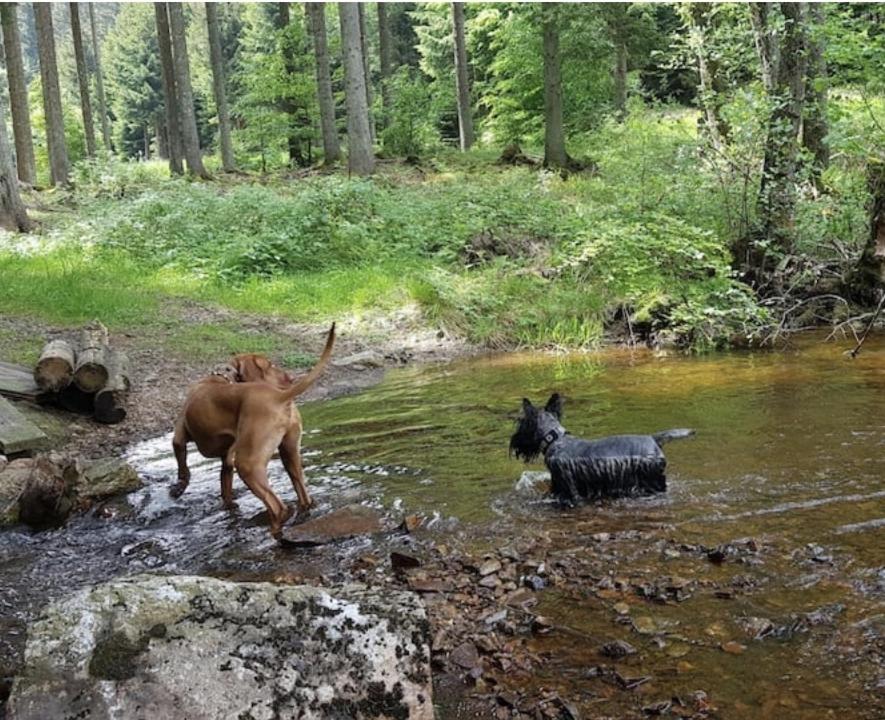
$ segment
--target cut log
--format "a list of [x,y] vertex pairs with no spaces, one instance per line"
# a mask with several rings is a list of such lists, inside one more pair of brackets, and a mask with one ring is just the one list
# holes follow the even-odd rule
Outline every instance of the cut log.
[[45,345],[33,373],[34,380],[41,390],[52,392],[57,392],[69,384],[73,377],[75,362],[75,352],[69,343],[63,340],[52,340]]
[[103,388],[96,393],[94,404],[94,416],[97,421],[108,424],[121,422],[126,416],[125,402],[130,387],[128,357],[122,351],[110,351],[107,364],[109,375],[108,381]]
[[52,395],[41,390],[35,382],[33,369],[10,363],[0,361],[0,395],[15,399],[26,400],[39,403],[45,402],[51,399]]
[[80,390],[74,382],[58,393],[56,397],[58,405],[64,409],[70,412],[82,415],[93,415],[94,409],[94,393],[88,393]]
[[81,390],[88,393],[94,393],[104,387],[108,380],[109,374],[107,367],[108,335],[107,329],[100,323],[96,323],[94,326],[84,329],[81,334],[81,346],[77,354],[76,365],[74,371],[74,383]]
[[35,425],[19,413],[12,404],[0,397],[0,453],[10,455],[42,448],[47,443],[47,436]]

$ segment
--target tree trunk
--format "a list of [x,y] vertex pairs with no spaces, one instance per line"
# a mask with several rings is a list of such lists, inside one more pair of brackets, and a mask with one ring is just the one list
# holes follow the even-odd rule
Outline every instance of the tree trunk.
[[158,2],[154,4],[158,41],[159,53],[161,64],[161,81],[164,99],[166,124],[166,133],[170,172],[177,175],[183,174],[182,150],[182,144],[177,93],[175,83],[175,74],[168,15],[166,3]]
[[128,357],[122,352],[117,350],[109,351],[108,365],[108,379],[105,385],[97,391],[94,400],[94,416],[97,421],[106,424],[112,424],[120,422],[125,419],[127,413],[125,405],[130,386]]
[[708,35],[712,7],[710,3],[693,3],[687,7],[690,36],[690,43],[697,59],[700,90],[700,102],[703,113],[703,129],[712,146],[717,150],[722,150],[726,133],[724,123],[719,115],[720,102],[716,86],[715,69],[717,65],[709,60]]
[[52,5],[47,3],[33,3],[45,115],[47,142],[52,185],[68,185],[70,169],[66,145],[63,115],[56,58],[52,16]]
[[[298,131],[299,121],[298,109],[293,99],[287,96],[281,101],[281,109],[289,118],[289,129],[287,141],[290,164],[304,167],[307,163],[302,148]],[[286,34],[290,22],[289,3],[285,2],[278,3],[277,28],[281,34],[281,50],[286,74],[290,79],[296,72],[297,64],[295,54],[295,49],[292,45],[291,38]]]
[[362,58],[359,23],[359,13],[356,2],[339,3],[339,16],[342,41],[342,50],[345,75],[345,94],[347,113],[348,155],[348,167],[350,172],[362,175],[367,175],[373,173],[375,165],[366,99],[365,78],[365,70]]
[[809,10],[811,29],[808,46],[808,62],[805,85],[806,100],[802,134],[804,147],[813,155],[812,174],[816,187],[820,190],[820,175],[829,165],[829,147],[826,139],[829,131],[827,115],[828,99],[828,81],[823,42],[820,36],[823,29],[824,17],[824,5],[816,3],[810,3]]
[[543,41],[545,145],[544,166],[565,168],[568,160],[565,147],[565,138],[563,125],[561,71],[559,46],[558,19],[559,3],[546,3],[541,6]]
[[[774,95],[771,99],[773,106],[769,121],[762,177],[758,204],[762,238],[786,254],[793,250],[793,233],[798,145],[798,136],[803,112],[806,61],[805,4],[784,2],[780,5],[786,20],[780,50]],[[764,263],[758,269],[765,272]]]
[[20,34],[18,26],[17,7],[15,3],[0,3],[0,22],[2,22],[3,43],[5,50],[6,62],[18,177],[21,181],[30,185],[36,185],[36,171],[28,97],[28,92],[23,64]]
[[613,69],[614,91],[614,103],[616,115],[619,122],[622,122],[626,116],[627,90],[627,48],[624,39],[618,39],[616,46],[616,52],[615,65]]
[[34,370],[34,379],[37,385],[42,391],[57,392],[69,385],[72,380],[76,357],[74,350],[69,343],[63,340],[54,340],[45,344]]
[[89,7],[93,54],[96,88],[96,95],[102,132],[102,138],[105,151],[111,152],[112,146],[109,121],[107,111],[106,100],[104,90],[103,75],[100,56],[100,48],[95,21],[94,4],[90,2]]
[[868,167],[868,183],[871,195],[870,220],[870,231],[864,249],[857,265],[849,280],[849,295],[857,301],[869,304],[878,302],[878,295],[885,290],[885,160],[870,160]]
[[223,171],[232,172],[235,168],[231,137],[230,118],[226,94],[224,69],[217,10],[217,5],[206,1],[205,6],[213,80],[213,86],[218,118],[222,163]]
[[462,151],[469,150],[474,141],[474,132],[470,94],[465,37],[465,19],[464,2],[453,2],[452,6],[454,33],[454,56],[456,72],[456,86],[458,111],[460,147]]
[[169,27],[172,44],[173,61],[183,152],[189,173],[206,179],[210,177],[202,163],[191,82],[183,13],[181,3],[167,3]]
[[389,83],[392,72],[392,61],[391,57],[392,45],[391,34],[386,3],[378,2],[376,6],[379,31],[379,46],[381,81],[382,109],[382,127],[386,127],[389,122],[389,115],[391,111],[391,100]]
[[340,157],[340,148],[335,117],[335,104],[332,88],[327,43],[325,13],[324,4],[317,2],[308,2],[306,8],[314,48],[318,101],[321,123],[324,153],[324,164],[331,165],[338,161]]
[[364,80],[368,118],[371,138],[374,143],[376,136],[376,130],[373,109],[373,89],[371,77],[370,58],[368,50],[368,42],[366,30],[364,3],[357,3],[359,23],[360,44],[364,73]]
[[775,33],[769,21],[768,15],[771,3],[763,2],[753,2],[749,4],[751,24],[753,28],[754,40],[760,64],[763,86],[769,95],[774,94],[775,88],[778,60],[778,50]]
[[93,393],[104,387],[108,380],[109,374],[107,363],[108,349],[108,331],[102,324],[96,323],[95,325],[85,328],[81,332],[80,346],[77,352],[73,378],[73,382],[82,392]]
[[7,112],[5,98],[0,92],[0,226],[10,230],[28,231],[31,226],[26,210],[20,196],[18,178],[7,133]]
[[87,152],[87,156],[91,158],[95,157],[96,151],[95,135],[89,88],[89,77],[84,50],[78,2],[69,3],[71,27],[80,98]]

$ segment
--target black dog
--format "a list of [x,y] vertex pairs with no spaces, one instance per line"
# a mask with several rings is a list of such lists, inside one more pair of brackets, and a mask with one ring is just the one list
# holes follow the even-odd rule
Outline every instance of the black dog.
[[510,440],[510,453],[528,462],[542,454],[551,475],[551,492],[564,504],[573,504],[578,497],[586,498],[617,497],[662,492],[666,490],[666,460],[661,446],[665,441],[692,436],[695,431],[687,429],[675,429],[651,435],[618,435],[590,441],[573,437],[561,426],[562,398],[554,392],[543,409],[538,409],[527,399],[523,399],[522,415]]

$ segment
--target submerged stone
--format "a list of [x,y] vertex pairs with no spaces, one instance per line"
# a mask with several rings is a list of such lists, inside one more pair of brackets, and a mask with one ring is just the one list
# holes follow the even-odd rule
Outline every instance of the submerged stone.
[[186,717],[214,720],[234,718],[401,718],[432,719],[429,628],[423,606],[415,595],[350,585],[334,590],[263,583],[232,583],[204,577],[168,577],[141,575],[85,589],[46,608],[43,618],[30,627],[22,672],[15,680],[8,706],[9,720],[41,720],[65,717],[115,718]]
[[354,504],[315,518],[311,518],[304,522],[284,529],[282,541],[284,544],[307,547],[321,545],[350,538],[359,535],[373,534],[381,531],[381,514],[370,507]]

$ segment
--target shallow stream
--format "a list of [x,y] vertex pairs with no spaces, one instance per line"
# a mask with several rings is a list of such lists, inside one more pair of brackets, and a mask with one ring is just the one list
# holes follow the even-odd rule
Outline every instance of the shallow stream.
[[[570,538],[558,551],[605,559],[607,579],[588,578],[587,593],[544,590],[539,609],[564,630],[534,640],[545,666],[523,682],[574,696],[585,717],[619,715],[620,709],[693,697],[701,689],[726,718],[881,717],[883,712],[883,631],[885,627],[885,338],[870,338],[856,360],[847,359],[839,345],[816,339],[785,351],[688,357],[621,350],[589,355],[512,354],[392,372],[382,384],[361,394],[304,406],[306,473],[320,512],[352,501],[375,505],[394,519],[408,513],[424,513],[435,538],[456,537],[479,548],[499,545],[530,530]],[[37,534],[18,529],[0,533],[0,675],[10,675],[19,663],[25,625],[49,598],[114,576],[143,571],[208,574],[247,579],[344,579],[345,559],[363,554],[379,541],[365,538],[314,550],[282,550],[269,538],[259,503],[236,481],[240,511],[232,516],[219,508],[217,464],[192,456],[193,482],[181,500],[171,500],[166,489],[175,472],[167,437],[134,446],[129,457],[147,479],[144,489],[70,521],[64,529]],[[697,436],[667,445],[669,490],[666,495],[598,504],[564,512],[542,498],[514,489],[525,466],[507,456],[507,442],[523,395],[541,403],[555,390],[565,396],[564,426],[581,437],[692,426]],[[599,645],[621,638],[641,651],[618,662],[623,675],[644,678],[625,700],[598,679]],[[272,463],[275,488],[288,501],[295,497],[278,461]]]

